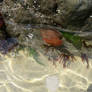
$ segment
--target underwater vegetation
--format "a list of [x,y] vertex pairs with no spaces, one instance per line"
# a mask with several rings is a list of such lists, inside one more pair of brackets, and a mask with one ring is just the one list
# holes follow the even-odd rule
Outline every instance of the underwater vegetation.
[[81,54],[81,58],[84,63],[84,60],[87,64],[87,69],[89,66],[89,61],[87,56],[86,53],[85,53],[81,51],[82,47],[88,48],[92,48],[92,46],[91,45],[87,45],[85,40],[82,38],[78,36],[73,33],[61,32],[67,41],[68,41],[73,44],[73,46],[77,49],[78,49]]
[[[65,47],[63,38],[73,45],[81,54],[82,55],[80,55],[83,62],[85,61],[87,63],[87,67],[89,67],[89,61],[87,55],[87,54],[82,51],[81,50],[82,47],[86,47],[87,48],[92,47],[91,45],[88,46],[85,41],[85,40],[78,36],[73,33],[66,32],[62,31],[62,27],[61,30],[57,30],[53,28],[55,27],[51,28],[47,27],[49,28],[40,28],[40,31],[42,39],[44,43],[43,44],[47,49],[47,53],[50,49],[48,48],[52,48],[60,52],[57,58],[54,62],[56,62],[57,59],[60,62],[58,63],[62,63],[63,67],[67,67],[68,62],[73,61],[75,60],[75,56],[73,55],[71,51],[70,51]],[[0,31],[3,36],[3,38],[2,40],[0,36],[0,51],[2,54],[6,54],[12,50],[13,50],[13,48],[17,46],[18,45],[19,45],[17,38],[11,37],[11,36],[8,32],[7,28],[1,13],[0,14]],[[39,54],[35,49],[31,48],[31,45],[28,49],[29,53],[30,56],[34,58],[36,62],[43,65],[40,61],[39,57],[38,59],[39,55]],[[17,50],[21,50],[22,48],[22,51],[24,47],[22,46]],[[30,35],[29,38],[31,37]],[[40,44],[40,41],[39,42]]]
[[49,49],[47,48],[53,47],[55,49],[59,50],[61,53],[58,58],[60,63],[61,61],[63,65],[63,67],[66,67],[67,66],[67,62],[71,61],[70,60],[74,61],[75,59],[74,55],[69,51],[68,51],[67,47],[66,49],[63,43],[63,38],[62,40],[63,36],[68,42],[72,43],[73,46],[77,49],[78,49],[81,54],[81,58],[84,63],[84,60],[87,64],[87,69],[89,66],[89,61],[87,56],[86,53],[82,52],[81,49],[84,45],[84,47],[90,47],[86,45],[85,40],[84,40],[80,37],[76,35],[73,34],[75,33],[63,32],[62,30],[48,29],[44,29],[42,30],[41,28],[41,33],[42,39],[43,39],[45,43],[44,43],[46,48]]
[[[54,51],[54,49],[60,52],[57,58],[56,59],[54,58],[53,64],[55,64],[57,60],[60,63],[62,63],[63,67],[67,67],[67,66],[70,61],[74,61],[75,60],[75,56],[73,55],[71,51],[70,51],[65,47],[63,38],[67,40],[70,44],[71,42],[73,46],[81,53],[81,57],[82,61],[87,63],[87,67],[89,67],[89,61],[87,56],[86,53],[82,52],[81,49],[83,46],[87,48],[92,47],[87,45],[86,46],[85,40],[78,36],[73,33],[66,32],[62,31],[62,28],[61,30],[57,30],[53,28],[48,28],[50,27],[46,28],[40,28],[40,33],[42,34],[40,34],[44,43],[43,44],[47,49],[47,54],[50,49],[48,48],[52,48]],[[1,15],[0,24],[0,31],[1,31],[3,35],[5,35],[4,39],[1,39],[0,42],[0,51],[2,54],[6,54],[12,50],[18,45],[19,45],[19,49],[18,47],[17,52],[20,50],[22,50],[26,47],[20,46],[19,42],[18,44],[18,39],[10,36],[7,32],[6,26],[4,21]],[[28,46],[28,51],[30,56],[34,58],[36,62],[42,65],[44,65],[44,64],[40,62],[39,55],[39,54],[35,49],[30,46],[29,48]]]
[[29,56],[33,57],[36,62],[42,65],[44,65],[44,64],[40,62],[39,56],[38,52],[34,49],[30,47],[29,49],[28,47]]
[[27,47],[22,45],[18,45],[18,49],[17,47],[15,53],[18,54],[20,50],[21,51],[25,51],[26,50],[29,56],[33,58],[38,64],[43,65],[44,65],[41,61],[39,57],[39,53],[33,48],[31,47]]
[[0,34],[4,35],[2,36],[4,37],[0,37],[0,39],[4,38],[3,39],[11,38],[10,34],[7,32],[7,28],[3,17],[1,13],[0,14]]

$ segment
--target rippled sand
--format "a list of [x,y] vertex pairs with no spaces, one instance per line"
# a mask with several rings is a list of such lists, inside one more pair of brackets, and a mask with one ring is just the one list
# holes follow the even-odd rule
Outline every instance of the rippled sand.
[[46,86],[46,78],[49,76],[56,75],[59,80],[59,87],[56,92],[92,92],[91,85],[92,87],[92,59],[90,59],[90,67],[88,70],[86,67],[86,63],[82,63],[80,58],[76,56],[77,60],[76,62],[72,62],[68,68],[62,68],[62,65],[61,65],[57,63],[57,67],[53,66],[52,62],[47,60],[47,58],[41,54],[41,62],[44,63],[44,66],[41,65],[36,62],[35,61],[32,57],[29,57],[27,53],[23,51],[20,51],[20,52],[16,57],[12,54],[10,54],[6,56],[1,56],[0,61],[0,92],[49,92]]

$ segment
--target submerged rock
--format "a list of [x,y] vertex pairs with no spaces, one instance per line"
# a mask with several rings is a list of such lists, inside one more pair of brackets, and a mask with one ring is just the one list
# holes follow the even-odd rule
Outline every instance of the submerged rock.
[[15,48],[18,44],[18,42],[16,38],[7,38],[7,40],[0,40],[0,53],[5,54],[6,54],[12,50],[14,49],[14,46]]

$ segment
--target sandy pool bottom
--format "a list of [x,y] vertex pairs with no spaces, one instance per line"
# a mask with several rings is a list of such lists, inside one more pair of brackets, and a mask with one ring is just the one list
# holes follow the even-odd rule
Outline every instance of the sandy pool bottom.
[[42,57],[42,61],[43,61],[45,65],[44,66],[37,63],[37,61],[36,63],[32,57],[30,57],[24,53],[23,52],[19,52],[21,53],[16,57],[7,56],[3,57],[1,55],[0,62],[0,92],[52,92],[47,88],[46,83],[46,81],[47,77],[52,76],[56,76],[56,77],[59,81],[58,80],[59,86],[55,92],[92,92],[92,59],[89,60],[90,64],[90,68],[88,70],[86,67],[86,63],[83,64],[81,61],[82,60],[78,57],[76,57],[77,59],[77,61],[71,63],[69,67],[67,68],[62,68],[62,65],[58,63],[57,62],[57,67],[53,66],[52,62],[48,61],[43,55]]

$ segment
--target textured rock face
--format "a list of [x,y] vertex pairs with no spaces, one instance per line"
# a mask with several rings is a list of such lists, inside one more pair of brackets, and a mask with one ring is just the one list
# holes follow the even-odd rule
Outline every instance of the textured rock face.
[[84,4],[83,5],[83,8],[81,9],[84,9],[88,7],[92,6],[92,1],[90,0],[65,0],[65,2],[73,6],[78,5],[80,3]]
[[3,4],[2,8],[3,7],[2,11],[3,11],[4,16],[7,16],[6,19],[11,19],[16,22],[18,23],[29,24],[27,23],[34,24],[40,24],[55,25],[60,26],[64,28],[67,28],[73,30],[81,30],[82,27],[86,25],[85,22],[87,23],[86,21],[89,17],[91,15],[92,10],[91,8],[92,6],[90,2],[92,1],[88,0],[83,0],[85,1],[79,0],[53,0],[55,1],[51,0],[21,0],[17,1],[11,0],[6,0],[6,2],[5,0]]
[[[21,0],[17,1],[13,0],[5,0],[2,4],[2,10],[3,16],[4,16],[8,31],[9,34],[15,37],[19,37],[20,38],[24,37],[30,32],[28,31],[24,31],[26,30],[24,26],[23,28],[23,25],[34,24],[36,27],[39,24],[55,26],[57,27],[58,26],[62,28],[69,29],[71,29],[73,31],[91,31],[92,22],[91,21],[92,18],[88,17],[90,16],[92,11],[91,7],[80,8],[84,5],[88,3],[84,1],[85,2],[81,4],[80,5],[79,0],[71,0],[73,1],[67,0],[49,0]],[[27,29],[29,28],[29,30],[32,29],[32,26],[29,26]],[[53,10],[54,8],[54,12]],[[2,34],[1,35],[2,37]]]
[[49,14],[53,14],[57,12],[58,5],[57,1],[59,0],[53,0],[55,1],[51,0],[47,0],[49,1],[44,0],[40,0],[40,2],[38,6],[38,7],[41,11],[43,13],[48,15]]
[[84,25],[81,30],[84,31],[90,31],[91,33],[92,29],[92,17],[90,16],[85,23],[85,27]]

